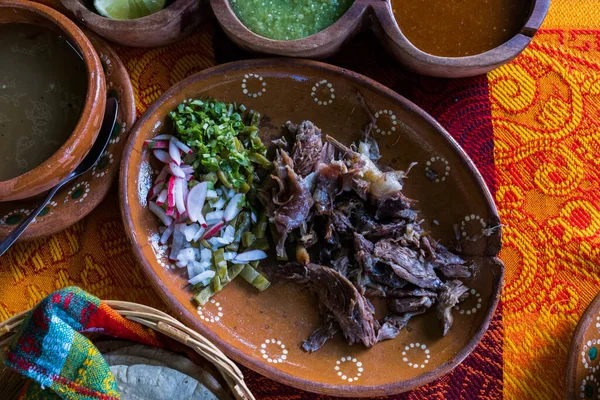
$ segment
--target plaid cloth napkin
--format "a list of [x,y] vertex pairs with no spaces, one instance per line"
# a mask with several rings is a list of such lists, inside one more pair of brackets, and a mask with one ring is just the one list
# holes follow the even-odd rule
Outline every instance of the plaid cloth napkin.
[[111,400],[120,398],[115,381],[106,362],[90,340],[85,337],[81,332],[96,332],[152,346],[162,347],[161,343],[153,332],[134,322],[127,320],[97,298],[77,287],[67,287],[51,294],[41,301],[27,316],[22,324],[18,335],[10,346],[6,355],[5,364],[25,376],[34,380],[22,389],[20,399],[69,399],[73,400],[94,399]]

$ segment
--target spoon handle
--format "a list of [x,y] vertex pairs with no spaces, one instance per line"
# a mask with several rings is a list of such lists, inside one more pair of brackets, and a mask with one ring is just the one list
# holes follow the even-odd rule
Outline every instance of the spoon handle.
[[31,223],[51,200],[56,193],[63,185],[59,184],[50,190],[47,196],[38,207],[28,215],[26,219],[21,222],[17,228],[8,235],[5,239],[0,242],[0,256],[2,256],[21,235]]

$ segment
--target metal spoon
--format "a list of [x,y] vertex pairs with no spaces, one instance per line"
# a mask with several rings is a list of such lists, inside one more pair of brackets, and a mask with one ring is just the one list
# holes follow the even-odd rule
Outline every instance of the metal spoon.
[[118,101],[114,98],[108,98],[106,104],[106,108],[102,125],[96,140],[92,147],[86,156],[73,172],[63,179],[59,184],[52,188],[42,203],[23,221],[19,225],[16,229],[7,236],[4,240],[0,241],[0,257],[4,254],[21,235],[31,223],[51,200],[61,187],[89,171],[95,164],[104,152],[111,136],[115,125],[118,107]]

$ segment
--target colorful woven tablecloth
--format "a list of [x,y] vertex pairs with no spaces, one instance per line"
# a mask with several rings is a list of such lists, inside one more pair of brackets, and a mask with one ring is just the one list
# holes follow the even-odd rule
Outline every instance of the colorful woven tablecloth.
[[[432,114],[456,138],[474,160],[494,193],[504,227],[502,258],[506,265],[506,282],[502,302],[487,334],[472,355],[450,374],[432,384],[393,398],[402,399],[506,398],[522,399],[529,398],[550,399],[564,397],[566,360],[571,337],[580,316],[600,288],[600,112],[600,6],[597,0],[553,0],[548,17],[529,48],[517,60],[484,76],[455,80],[427,78],[404,72],[368,34],[359,37],[328,62],[367,75],[412,100]],[[52,291],[70,285],[79,286],[99,297],[133,301],[164,309],[130,252],[121,221],[116,191],[83,221],[48,239],[18,244],[0,260],[0,321],[31,307]],[[193,36],[173,46],[153,50],[116,48],[128,69],[136,95],[137,109],[141,114],[161,93],[185,77],[219,63],[249,57],[230,43],[214,22],[205,23]],[[327,399],[288,387],[245,370],[251,388],[258,399]]]

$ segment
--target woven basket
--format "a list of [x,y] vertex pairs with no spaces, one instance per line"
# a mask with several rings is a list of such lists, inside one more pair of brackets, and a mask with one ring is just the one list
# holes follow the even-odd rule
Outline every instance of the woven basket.
[[[233,362],[214,345],[210,341],[167,314],[156,309],[139,304],[121,301],[103,301],[125,318],[139,323],[189,347],[214,365],[221,374],[235,398],[239,400],[254,400],[254,397],[244,382],[243,374]],[[16,315],[0,324],[0,357],[3,357],[6,346],[10,343],[28,312],[28,311]],[[15,393],[22,386],[25,381],[21,376],[6,369],[0,373],[0,399],[6,399],[9,393]]]

